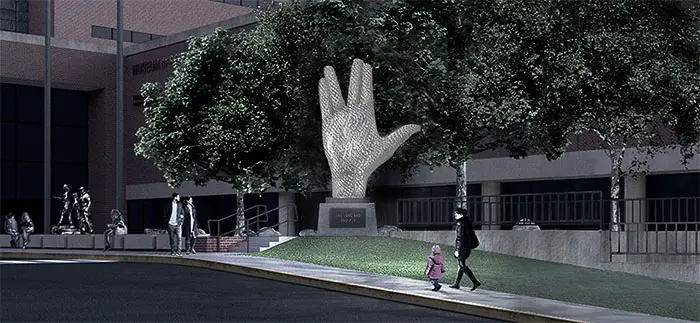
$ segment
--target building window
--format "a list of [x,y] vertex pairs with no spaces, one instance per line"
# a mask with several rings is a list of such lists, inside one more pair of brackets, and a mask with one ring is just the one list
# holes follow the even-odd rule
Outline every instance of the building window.
[[0,30],[14,32],[28,33],[28,5],[27,0],[0,0]]
[[[131,43],[141,43],[150,41],[164,36],[161,35],[151,34],[128,30],[123,30],[123,41]],[[116,40],[118,32],[116,28],[114,28],[92,25],[92,37],[96,38],[114,40]]]
[[107,27],[95,26],[93,24],[92,29],[92,37],[96,38],[107,39],[112,39],[113,35],[112,34],[112,29]]

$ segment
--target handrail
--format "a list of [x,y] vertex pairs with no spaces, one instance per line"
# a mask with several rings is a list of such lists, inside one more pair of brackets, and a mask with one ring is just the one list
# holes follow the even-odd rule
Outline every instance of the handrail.
[[240,213],[244,213],[255,208],[259,215],[259,209],[261,206],[264,210],[263,212],[267,211],[267,207],[264,205],[259,204],[248,208],[241,211],[236,211],[235,213],[219,219],[212,219],[208,220],[208,226],[210,235],[212,232],[211,227],[211,223],[213,222],[217,222],[218,229],[217,232],[217,236],[220,236],[220,225],[221,221],[234,217],[238,216]]
[[[257,213],[259,214],[259,208],[262,207],[266,212],[267,206],[263,205],[258,204],[258,205],[253,206],[225,217],[220,219],[216,219],[208,220],[208,226],[210,235],[212,234],[211,225],[212,221],[217,223],[217,233],[216,237],[217,245],[217,249],[216,247],[217,253],[220,249],[220,238],[222,235],[220,229],[220,225],[221,221],[228,219],[235,216],[237,217],[240,213],[245,214],[245,212],[251,210],[255,208]],[[235,230],[224,233],[224,235],[236,231]]]
[[[283,224],[287,223],[291,221],[295,222],[298,221],[298,214],[296,204],[285,204],[274,209],[270,210],[258,215],[258,217],[285,208],[291,207],[293,209],[294,213],[293,217],[286,220],[282,222],[278,222],[278,223],[267,228],[270,229],[275,227],[279,227],[282,223]],[[250,252],[249,247],[249,240],[250,234],[246,234],[246,252],[248,253]],[[249,223],[247,219],[246,224],[246,229],[249,233]],[[254,223],[258,223],[261,221],[257,221]],[[267,215],[266,218],[267,220]]]

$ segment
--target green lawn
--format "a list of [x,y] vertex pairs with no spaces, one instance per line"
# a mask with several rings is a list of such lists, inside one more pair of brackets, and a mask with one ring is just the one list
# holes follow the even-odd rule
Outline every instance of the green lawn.
[[[649,278],[642,276],[591,269],[486,252],[475,250],[468,262],[485,289],[503,292],[578,303],[696,321],[700,318],[700,285],[667,280]],[[425,263],[432,244],[418,241],[381,237],[300,237],[269,250],[251,255],[290,260],[424,280]],[[451,255],[455,247],[440,245],[445,255],[447,269],[445,282],[454,282],[458,265]],[[462,283],[466,286],[472,286],[466,276]]]

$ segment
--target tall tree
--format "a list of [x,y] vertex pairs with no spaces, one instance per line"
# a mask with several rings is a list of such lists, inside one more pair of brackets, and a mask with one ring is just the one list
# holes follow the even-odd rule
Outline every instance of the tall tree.
[[[697,139],[697,113],[700,100],[700,58],[697,7],[684,12],[673,2],[620,0],[612,2],[598,0],[582,2],[550,0],[533,2],[496,1],[495,17],[476,27],[479,48],[473,57],[469,89],[476,105],[493,104],[499,106],[520,105],[529,135],[524,137],[536,140],[540,137],[555,144],[539,147],[551,159],[559,157],[573,135],[592,134],[611,159],[611,199],[619,198],[620,179],[631,172],[644,171],[648,158],[661,151],[670,149],[679,144],[683,145],[686,159],[692,157]],[[617,203],[612,203],[613,230],[618,230],[619,214]],[[661,135],[668,129],[676,130],[676,141],[663,140]],[[630,148],[634,148],[630,165],[623,163]]]
[[200,186],[212,179],[230,183],[238,190],[238,208],[242,211],[244,193],[262,191],[275,184],[276,177],[275,164],[285,143],[290,115],[285,103],[289,89],[287,81],[288,61],[284,56],[278,39],[261,29],[245,34],[232,34],[225,30],[218,30],[210,36],[191,38],[187,51],[173,58],[174,74],[165,84],[148,83],[143,86],[145,125],[136,132],[139,140],[135,148],[137,154],[153,161],[157,168],[162,171],[169,184],[179,186],[183,181],[192,180]]

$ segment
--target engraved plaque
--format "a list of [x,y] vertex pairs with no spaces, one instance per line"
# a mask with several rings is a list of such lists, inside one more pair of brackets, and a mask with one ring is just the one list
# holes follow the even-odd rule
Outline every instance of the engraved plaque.
[[329,228],[365,228],[366,224],[366,210],[363,208],[329,208]]

